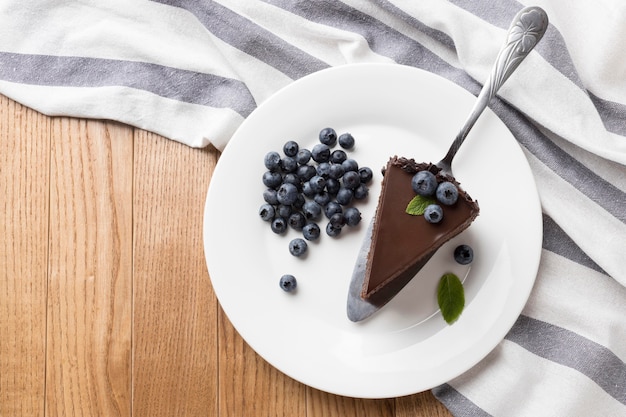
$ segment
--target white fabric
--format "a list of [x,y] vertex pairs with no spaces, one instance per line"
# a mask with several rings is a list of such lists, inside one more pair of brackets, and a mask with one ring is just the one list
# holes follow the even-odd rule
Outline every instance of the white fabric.
[[327,67],[360,62],[395,62],[435,72],[476,94],[486,78],[513,15],[524,5],[539,5],[547,11],[551,25],[543,40],[506,84],[491,107],[521,143],[537,182],[544,216],[544,248],[536,286],[524,312],[505,339],[486,359],[462,376],[433,390],[455,416],[626,416],[626,320],[626,268],[623,261],[626,245],[626,30],[626,2],[620,0],[574,1],[540,0],[533,2],[473,0],[315,0],[113,0],[105,2],[90,0],[6,0],[0,3],[0,92],[45,114],[119,120],[195,147],[213,145],[223,151],[234,131],[260,103],[294,80]]
[[[609,395],[590,379],[571,368],[536,356],[515,343],[505,340],[480,364],[450,384],[492,416],[549,417],[558,416],[579,417],[624,416],[624,405]],[[551,280],[540,279],[524,314],[565,327],[606,346],[614,346],[622,361],[626,360],[626,348],[621,341],[626,340],[626,332],[623,326],[597,326],[597,322],[608,323],[619,323],[626,313],[626,306],[622,303],[626,295],[626,288],[620,286],[600,274],[592,272],[548,251],[543,257],[540,274],[549,274]],[[606,281],[606,287],[590,294],[587,289],[590,280]],[[570,310],[568,304],[577,299],[577,309]],[[562,313],[569,310],[568,317]],[[569,271],[566,276],[561,271]],[[589,317],[595,318],[592,322]]]

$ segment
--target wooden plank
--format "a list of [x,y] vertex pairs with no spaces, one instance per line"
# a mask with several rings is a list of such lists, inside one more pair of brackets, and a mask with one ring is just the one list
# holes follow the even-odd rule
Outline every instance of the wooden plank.
[[396,399],[396,417],[452,417],[452,415],[434,396],[430,391],[427,391],[410,396],[402,397]]
[[241,416],[252,417],[281,416],[290,417],[307,416],[306,403],[306,387],[275,369],[251,349],[236,331],[220,307],[219,374],[219,417],[237,417]]
[[202,230],[204,202],[208,185],[218,154],[214,149],[194,149],[143,131],[137,131],[135,142],[134,230],[134,276],[133,417],[184,416],[217,416],[217,303],[209,281],[203,249]]
[[382,399],[378,400],[366,399],[359,399],[339,396],[323,392],[309,387],[307,417],[392,417],[395,415],[393,399]]
[[45,337],[47,260],[48,251],[47,238],[48,231],[50,126],[48,118],[18,104],[0,95],[0,416],[44,416]]
[[49,263],[47,341],[46,416],[130,416],[130,380],[132,249],[132,129],[118,124],[56,117],[52,122]]

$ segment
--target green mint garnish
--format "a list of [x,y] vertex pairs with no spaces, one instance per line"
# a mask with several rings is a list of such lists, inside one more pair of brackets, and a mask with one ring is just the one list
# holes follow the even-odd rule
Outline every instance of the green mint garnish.
[[461,281],[454,273],[446,273],[441,277],[437,291],[437,298],[444,320],[449,324],[454,323],[462,313],[465,304],[464,289]]
[[431,204],[435,204],[436,202],[435,198],[426,196],[416,195],[409,203],[406,208],[406,213],[413,215],[423,215],[426,208]]

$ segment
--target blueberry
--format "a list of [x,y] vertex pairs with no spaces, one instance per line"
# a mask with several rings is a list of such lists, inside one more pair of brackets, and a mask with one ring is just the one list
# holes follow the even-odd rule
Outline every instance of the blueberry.
[[289,244],[289,251],[293,256],[297,256],[297,257],[301,256],[305,254],[308,248],[308,246],[305,240],[301,238],[296,238],[292,240],[291,240]]
[[361,183],[354,191],[354,198],[358,200],[360,200],[364,199],[368,196],[369,192],[368,188],[365,184]]
[[297,211],[291,214],[288,219],[288,225],[293,229],[299,231],[301,231],[305,224],[306,224],[306,220],[304,215],[301,212]]
[[361,180],[361,182],[365,184],[369,183],[372,179],[373,178],[373,174],[372,170],[368,167],[363,167],[358,169],[358,172],[360,176]]
[[458,189],[453,183],[445,181],[441,183],[437,186],[436,193],[437,200],[441,203],[445,205],[451,205],[455,204],[458,198]]
[[463,265],[467,265],[473,261],[473,249],[469,245],[463,244],[456,247],[454,251],[454,258],[459,264]]
[[296,175],[301,179],[302,182],[307,181],[315,175],[316,175],[316,168],[310,165],[302,165],[298,167],[296,171]]
[[347,156],[345,151],[341,150],[336,150],[331,153],[330,160],[331,162],[336,164],[340,164],[347,159]]
[[346,224],[351,227],[353,227],[359,224],[361,220],[361,215],[360,211],[356,208],[354,207],[350,207],[345,210],[345,211],[343,216]]
[[358,171],[359,167],[357,162],[353,159],[347,159],[341,163],[344,169],[346,172],[351,171]]
[[280,217],[278,217],[273,220],[271,224],[271,228],[274,233],[280,234],[284,233],[287,229],[287,223],[285,219]]
[[286,156],[295,157],[299,151],[299,147],[298,143],[292,140],[290,140],[285,143],[283,147],[283,151]]
[[351,149],[353,148],[355,144],[355,140],[353,136],[349,133],[345,133],[341,135],[340,135],[338,139],[339,144],[342,148],[347,149]]
[[343,185],[347,188],[353,190],[358,187],[361,183],[360,177],[357,171],[349,171],[344,173],[344,175],[342,179],[343,181]]
[[301,189],[302,182],[298,176],[297,174],[292,172],[292,173],[285,174],[283,178],[283,183],[289,183],[295,185],[297,189]]
[[290,205],[288,205],[280,204],[276,209],[276,213],[278,217],[282,217],[283,218],[288,219],[292,212],[292,209]]
[[337,202],[342,205],[344,206],[348,205],[352,202],[353,196],[353,191],[350,189],[343,187],[341,187],[338,192],[336,198]]
[[321,214],[322,209],[320,205],[314,201],[307,201],[302,208],[302,211],[304,215],[307,220],[315,220],[319,218]]
[[314,241],[320,238],[320,230],[319,226],[315,223],[312,222],[305,225],[302,230],[303,235],[304,239],[308,240],[309,241]]
[[303,148],[304,149],[300,149],[296,155],[296,160],[300,165],[304,165],[308,163],[310,161],[311,157],[311,151]]
[[323,191],[319,193],[317,193],[314,197],[314,201],[317,203],[322,207],[326,206],[330,201],[331,198],[327,191]]
[[426,207],[426,208],[424,212],[424,216],[426,220],[430,223],[439,223],[443,218],[443,212],[442,207],[436,204],[431,204]]
[[297,187],[293,184],[289,183],[284,183],[280,185],[277,191],[277,199],[280,204],[289,205],[293,204],[297,200],[299,191]]
[[331,152],[329,146],[324,144],[317,144],[313,147],[312,152],[312,157],[314,161],[320,163],[324,162],[328,162],[330,157]]
[[271,171],[266,171],[263,175],[262,180],[264,185],[269,188],[274,189],[278,188],[282,183],[282,176],[279,172]]
[[313,198],[316,193],[311,184],[308,180],[307,182],[303,183],[302,188],[302,192],[306,197]]
[[325,128],[320,131],[319,135],[319,139],[321,143],[329,146],[333,146],[336,144],[337,140],[337,135],[334,129],[330,128]]
[[316,171],[317,175],[322,176],[320,177],[328,178],[330,175],[331,168],[331,164],[328,162],[322,162],[317,166]]
[[329,224],[336,228],[340,228],[344,226],[346,222],[342,213],[339,212],[334,214],[329,218]]
[[286,172],[294,172],[298,169],[298,164],[294,157],[288,156],[286,156],[281,160],[280,165],[283,171]]
[[297,287],[297,282],[295,277],[294,276],[290,274],[286,274],[281,277],[279,283],[280,287],[286,292],[290,292],[294,291]]
[[323,191],[326,185],[326,179],[321,176],[317,175],[312,177],[309,181],[311,188],[315,193],[319,193]]
[[329,194],[334,195],[338,192],[341,186],[341,184],[339,180],[331,178],[328,178],[326,182],[326,189]]
[[327,223],[326,230],[327,235],[332,236],[330,237],[335,237],[339,235],[341,233],[342,229],[341,227],[337,227],[332,224],[331,222]]
[[336,163],[331,165],[330,164],[330,168],[328,176],[330,178],[338,180],[339,179],[344,175],[345,171],[342,165]]
[[273,206],[267,203],[264,203],[259,209],[259,215],[263,221],[272,221],[275,215],[275,210]]
[[277,194],[277,191],[274,189],[266,189],[263,193],[263,200],[269,204],[276,205],[278,204]]
[[330,218],[334,214],[338,213],[342,213],[343,210],[341,205],[337,202],[335,201],[331,201],[325,206],[324,207],[324,212],[327,218]]
[[305,197],[302,193],[298,193],[297,199],[296,200],[292,205],[294,209],[301,209],[305,203],[306,201]]
[[279,169],[280,165],[281,157],[279,153],[274,151],[270,151],[265,155],[264,159],[264,163],[267,169],[271,171],[275,171]]
[[435,175],[429,171],[420,171],[414,175],[411,181],[411,185],[416,194],[423,196],[430,196],[434,194],[437,187],[437,183]]

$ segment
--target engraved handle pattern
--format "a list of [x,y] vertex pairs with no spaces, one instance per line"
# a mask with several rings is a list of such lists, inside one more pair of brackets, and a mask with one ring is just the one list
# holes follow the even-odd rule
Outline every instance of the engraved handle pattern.
[[506,42],[498,55],[496,64],[494,66],[489,81],[489,91],[487,95],[489,99],[493,97],[499,89],[544,35],[548,25],[548,20],[547,16],[543,10],[537,7],[528,7],[520,11],[514,19],[509,30]]
[[476,121],[500,88],[524,59],[541,39],[548,27],[548,17],[544,10],[538,7],[532,6],[520,10],[514,18],[509,29],[505,43],[499,52],[490,75],[484,85],[468,118],[452,144],[445,157],[437,165],[446,173],[452,176],[451,167],[452,160]]

